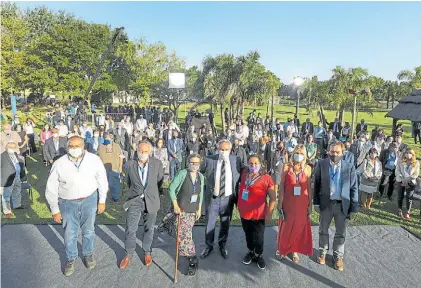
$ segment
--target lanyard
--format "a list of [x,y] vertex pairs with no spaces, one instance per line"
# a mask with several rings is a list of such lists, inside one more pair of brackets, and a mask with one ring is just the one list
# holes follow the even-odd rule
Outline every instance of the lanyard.
[[293,170],[293,172],[296,178],[296,183],[298,184],[300,180],[302,172],[301,170],[297,175]]
[[196,178],[194,182],[193,180],[190,173],[189,172],[189,176],[191,181],[193,185],[193,194],[197,194],[196,191],[197,184],[199,180],[198,177],[199,179],[199,174],[196,175]]
[[329,167],[329,169],[331,180],[334,180],[336,178],[339,168],[338,166],[337,168],[334,173],[334,169],[331,164]]
[[71,161],[70,157],[68,155],[68,159],[73,163],[75,167],[79,170],[79,168],[81,165],[84,159],[85,154],[83,152],[83,155],[78,165],[77,163],[78,161],[75,162]]
[[245,183],[246,189],[247,189],[251,186],[259,179],[260,179],[261,175],[259,174],[254,178],[249,180],[247,176]]
[[145,175],[146,165],[143,167],[142,167],[139,165],[138,167],[141,180],[143,186],[146,188],[147,184],[146,181],[147,175]]

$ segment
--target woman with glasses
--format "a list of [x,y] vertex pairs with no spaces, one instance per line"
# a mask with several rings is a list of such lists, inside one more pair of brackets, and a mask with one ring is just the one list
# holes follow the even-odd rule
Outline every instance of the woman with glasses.
[[188,273],[189,276],[194,276],[198,268],[198,260],[196,254],[195,245],[192,236],[192,231],[194,224],[201,216],[201,209],[202,205],[205,180],[203,175],[199,171],[201,159],[199,154],[190,154],[187,160],[188,168],[179,171],[174,178],[169,189],[169,194],[172,204],[172,208],[165,218],[163,219],[163,223],[159,226],[158,231],[167,231],[171,236],[175,236],[177,221],[177,215],[180,215],[179,240],[179,255],[183,257],[187,257],[189,262]]

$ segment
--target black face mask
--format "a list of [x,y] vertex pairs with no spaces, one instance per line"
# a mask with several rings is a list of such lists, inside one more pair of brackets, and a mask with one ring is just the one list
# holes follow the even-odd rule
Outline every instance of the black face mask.
[[335,163],[339,163],[340,159],[341,161],[343,156],[341,156],[329,155],[330,160],[334,163],[337,164]]

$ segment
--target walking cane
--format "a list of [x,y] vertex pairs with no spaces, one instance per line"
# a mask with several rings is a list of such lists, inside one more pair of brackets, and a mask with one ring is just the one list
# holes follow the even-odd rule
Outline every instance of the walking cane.
[[176,254],[174,272],[174,283],[177,284],[178,278],[178,267],[179,249],[179,241],[180,223],[180,218],[181,213],[177,215],[177,225],[176,242]]

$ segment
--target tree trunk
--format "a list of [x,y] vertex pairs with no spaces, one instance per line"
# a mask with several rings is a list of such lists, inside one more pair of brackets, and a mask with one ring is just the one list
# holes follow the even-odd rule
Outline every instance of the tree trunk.
[[244,111],[244,99],[241,99],[240,112],[241,117],[243,117]]
[[339,112],[339,121],[343,127],[343,123],[344,113],[345,107],[343,103],[340,107]]
[[323,106],[319,104],[319,112],[320,110],[319,117],[321,122],[324,128],[327,129],[326,124],[324,110]]
[[387,109],[389,109],[389,107],[390,95],[388,91],[387,96],[387,101],[386,99],[387,103]]
[[395,93],[392,93],[392,102],[391,107],[393,110],[394,106],[395,98]]
[[223,108],[223,104],[220,104],[221,121],[222,125],[222,130],[224,134],[225,131],[225,122],[223,110],[224,106]]

